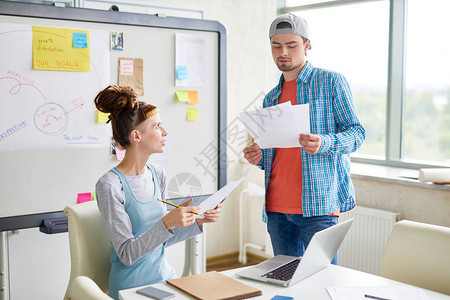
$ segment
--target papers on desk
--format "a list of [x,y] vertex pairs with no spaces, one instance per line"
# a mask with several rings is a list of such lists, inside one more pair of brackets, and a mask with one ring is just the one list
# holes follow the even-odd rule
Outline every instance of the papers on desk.
[[203,218],[203,215],[206,211],[214,209],[216,206],[222,202],[248,175],[249,170],[247,169],[239,180],[235,181],[232,181],[223,187],[215,193],[199,204],[197,205],[201,206],[201,210],[199,212],[199,216],[196,217],[199,218]]
[[327,287],[326,289],[332,300],[372,300],[376,299],[397,300],[429,300],[429,297],[425,294],[423,290],[410,286],[359,286],[355,287]]
[[261,149],[270,148],[287,148],[300,147],[299,140],[300,133],[310,133],[309,104],[297,105],[292,105],[290,101],[273,106],[252,111],[239,113],[241,120],[249,133],[254,139]]

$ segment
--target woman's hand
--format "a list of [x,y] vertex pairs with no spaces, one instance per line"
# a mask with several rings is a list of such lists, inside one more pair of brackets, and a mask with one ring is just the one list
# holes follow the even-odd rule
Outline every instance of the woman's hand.
[[192,203],[192,198],[182,204],[181,204],[179,208],[176,208],[170,211],[167,215],[162,218],[164,224],[168,230],[174,227],[186,227],[192,225],[195,221],[197,215],[192,212],[194,211],[198,211],[202,208],[199,206],[186,207]]
[[204,218],[202,219],[197,219],[197,223],[199,227],[200,226],[205,223],[212,223],[218,221],[218,220],[220,216],[220,209],[222,206],[222,204],[218,204],[213,210],[209,210],[204,213]]

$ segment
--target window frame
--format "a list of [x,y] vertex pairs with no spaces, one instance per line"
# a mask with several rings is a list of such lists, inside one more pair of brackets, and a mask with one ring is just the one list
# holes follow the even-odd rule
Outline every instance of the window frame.
[[412,169],[416,169],[434,167],[449,167],[443,162],[437,162],[425,161],[417,163],[403,160],[402,155],[403,130],[404,116],[405,76],[405,58],[406,36],[407,0],[349,0],[331,1],[305,5],[286,7],[286,0],[279,0],[278,9],[279,14],[299,12],[307,10],[325,8],[355,4],[360,4],[366,2],[389,1],[389,38],[388,61],[388,75],[386,113],[386,135],[385,158],[381,159],[365,157],[357,154],[351,157],[352,162],[371,164]]

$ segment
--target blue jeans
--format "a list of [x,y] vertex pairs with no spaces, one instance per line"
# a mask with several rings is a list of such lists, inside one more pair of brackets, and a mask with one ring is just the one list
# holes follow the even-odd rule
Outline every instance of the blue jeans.
[[[274,255],[280,255],[278,254],[300,257],[298,256],[303,256],[305,250],[314,234],[319,231],[337,224],[338,220],[338,216],[324,216],[304,217],[300,214],[287,214],[267,211],[268,220],[267,227],[271,239]],[[332,259],[332,264],[337,264],[337,255]]]

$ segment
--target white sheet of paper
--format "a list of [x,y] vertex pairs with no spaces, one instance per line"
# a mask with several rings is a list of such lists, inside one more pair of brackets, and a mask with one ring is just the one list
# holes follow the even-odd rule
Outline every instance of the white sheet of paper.
[[246,129],[256,142],[259,138],[259,132],[258,123],[255,121],[250,112],[242,112],[240,113],[239,114],[240,118]]
[[303,104],[301,105],[293,105],[292,107],[294,116],[297,126],[298,133],[306,134],[310,133],[310,121],[309,108],[309,104]]
[[187,77],[188,78],[182,79],[175,78],[176,81],[175,86],[203,86],[206,66],[205,62],[206,58],[206,38],[198,34],[175,33],[175,62],[176,66],[182,66],[187,67],[188,72]]
[[[256,120],[260,122],[259,130],[263,132],[267,129],[276,130],[286,130],[290,128],[295,117],[293,111],[292,106],[290,102],[286,102],[281,104],[270,107],[257,109],[256,114],[259,118]],[[295,124],[292,131],[295,131]]]
[[363,295],[370,295],[388,299],[397,299],[420,300],[428,300],[429,298],[421,289],[409,286],[359,286],[355,287],[328,287],[326,288],[329,295],[332,300],[354,300],[369,299]]
[[230,182],[212,195],[202,202],[203,203],[197,204],[202,207],[201,208],[199,212],[199,216],[196,217],[199,218],[203,218],[203,214],[207,211],[213,209],[219,204],[238,186],[248,175],[249,170],[247,169],[239,180],[233,181]]
[[297,134],[294,127],[294,130],[285,131],[275,130],[266,130],[265,134],[262,137],[258,144],[261,149],[272,148],[287,148],[300,147],[299,140],[299,134]]
[[281,104],[266,108],[258,109],[254,111],[240,113],[241,120],[249,133],[254,139],[261,149],[272,148],[285,148],[300,147],[299,138],[300,133],[310,133],[309,104],[299,105],[292,105],[289,101]]

